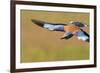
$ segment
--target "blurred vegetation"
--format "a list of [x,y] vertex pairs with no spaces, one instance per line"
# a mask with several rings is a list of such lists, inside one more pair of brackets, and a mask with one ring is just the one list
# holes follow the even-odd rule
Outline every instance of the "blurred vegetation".
[[[42,48],[38,49],[34,49],[31,51],[29,52],[31,53],[26,53],[22,56],[22,60],[20,61],[25,62],[38,62],[53,61],[63,61],[67,60],[65,61],[72,60],[84,60],[89,59],[89,47],[85,48],[87,47],[80,46],[76,48],[74,47],[68,47],[70,48],[66,47],[68,48],[56,49],[40,49]],[[26,57],[29,56],[31,57]]]
[[[89,13],[70,12],[60,12],[48,11],[44,11],[28,10],[21,10],[21,62],[36,62],[53,61],[62,61],[67,60],[65,61],[70,60],[84,60],[89,59],[89,43],[88,43],[78,40],[74,35],[71,39],[67,40],[62,40],[60,39],[62,35],[63,36],[64,33],[60,32],[52,32],[45,29],[41,28],[37,26],[31,22],[31,19],[37,19],[49,22],[56,23],[62,23],[67,24],[68,22],[73,20],[74,21],[79,21],[84,23],[88,25],[89,25]],[[83,29],[88,33],[89,33],[89,28],[85,28],[87,29]]]

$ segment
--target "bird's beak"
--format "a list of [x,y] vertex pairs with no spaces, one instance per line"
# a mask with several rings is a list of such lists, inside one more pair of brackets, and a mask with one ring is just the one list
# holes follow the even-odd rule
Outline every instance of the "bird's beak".
[[85,27],[89,27],[89,25],[85,25]]

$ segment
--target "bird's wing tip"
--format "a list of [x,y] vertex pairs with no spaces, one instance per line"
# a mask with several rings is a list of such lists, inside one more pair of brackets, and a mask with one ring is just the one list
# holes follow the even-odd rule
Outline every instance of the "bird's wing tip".
[[37,21],[35,19],[31,19],[32,22]]

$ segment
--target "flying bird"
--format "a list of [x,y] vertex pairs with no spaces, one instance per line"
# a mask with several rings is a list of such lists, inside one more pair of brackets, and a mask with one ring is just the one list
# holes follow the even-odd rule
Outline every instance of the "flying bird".
[[60,38],[63,39],[69,39],[74,35],[80,40],[87,42],[89,42],[89,34],[83,30],[85,29],[83,28],[87,27],[87,25],[83,23],[75,21],[71,21],[67,24],[57,23],[51,23],[39,20],[32,19],[32,22],[37,25],[43,28],[53,31],[59,31],[64,32],[64,35]]

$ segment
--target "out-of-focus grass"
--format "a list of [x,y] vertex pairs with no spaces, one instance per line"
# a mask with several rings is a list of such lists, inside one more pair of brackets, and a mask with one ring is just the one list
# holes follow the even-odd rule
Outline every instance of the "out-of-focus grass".
[[[27,63],[32,62],[37,62],[52,61],[56,61],[73,60],[82,60],[89,59],[89,52],[90,46],[89,48],[89,43],[83,42],[82,42],[75,37],[74,36],[69,40],[62,40],[58,39],[65,33],[59,32],[52,32],[45,29],[43,29],[37,26],[31,22],[31,19],[37,19],[53,23],[62,23],[66,24],[70,22],[68,21],[79,21],[84,23],[88,25],[89,25],[90,16],[89,16],[90,14],[89,13],[71,12],[58,12],[46,11],[30,10],[21,10],[21,62],[26,62],[24,63],[29,62]],[[83,30],[85,30],[85,31],[89,33],[89,28],[87,28]]]
[[41,62],[45,61],[43,62],[48,61],[63,61],[67,60],[65,61],[70,60],[82,60],[89,59],[89,48],[88,47],[80,46],[78,47],[74,48],[76,47],[68,47],[60,49],[43,49],[39,48],[41,49],[37,48],[39,49],[34,49],[31,51],[29,52],[31,53],[21,53],[24,54],[23,56],[22,54],[22,58],[21,62]]

